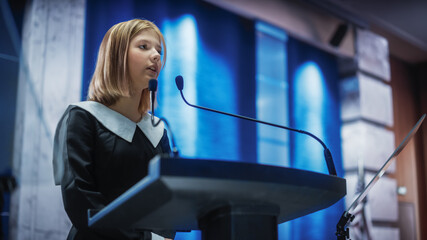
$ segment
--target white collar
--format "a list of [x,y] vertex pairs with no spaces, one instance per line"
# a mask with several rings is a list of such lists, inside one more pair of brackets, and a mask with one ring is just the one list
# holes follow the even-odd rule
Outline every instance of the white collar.
[[[100,103],[93,101],[85,101],[77,103],[71,104],[71,105],[80,107],[90,113],[104,126],[112,132],[118,136],[131,143],[136,130],[137,125],[145,135],[147,137],[154,147],[156,147],[160,141],[163,135],[164,131],[164,124],[162,121],[158,126],[154,127],[151,123],[151,115],[147,113],[142,118],[140,122],[136,123],[132,121],[123,115],[111,109]],[[156,123],[159,119],[155,116]]]

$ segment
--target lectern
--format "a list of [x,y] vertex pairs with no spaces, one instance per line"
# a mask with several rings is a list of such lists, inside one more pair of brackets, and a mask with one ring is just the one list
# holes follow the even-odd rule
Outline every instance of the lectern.
[[90,227],[98,228],[121,227],[145,230],[171,230],[182,231],[201,230],[203,240],[249,240],[253,239],[274,240],[278,239],[277,224],[285,222],[328,207],[346,195],[346,183],[345,179],[330,175],[289,168],[239,162],[176,158],[169,158],[157,156],[150,161],[148,175],[111,203],[99,211],[93,210],[89,211],[88,222]]

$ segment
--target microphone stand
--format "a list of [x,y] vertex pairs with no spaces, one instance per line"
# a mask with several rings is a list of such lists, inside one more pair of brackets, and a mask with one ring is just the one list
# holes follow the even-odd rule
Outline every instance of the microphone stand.
[[329,173],[331,175],[337,176],[335,175],[337,175],[331,152],[330,151],[324,143],[316,136],[309,132],[288,127],[276,124],[263,121],[256,119],[243,116],[229,113],[220,111],[213,109],[208,108],[191,104],[185,98],[182,91],[183,87],[183,80],[182,76],[177,76],[175,80],[177,86],[182,98],[186,104],[192,107],[213,112],[234,117],[263,124],[284,129],[308,135],[313,138],[317,141],[323,146],[324,150],[324,154]]
[[342,215],[339,221],[336,226],[336,232],[337,240],[345,240],[350,238],[349,231],[350,230],[346,227],[354,220],[355,216],[351,214],[347,211],[345,211]]
[[155,116],[154,107],[155,97],[155,93],[157,90],[157,80],[152,78],[149,82],[149,87],[151,103],[151,122],[154,127],[156,127],[161,123],[159,122],[163,121],[169,131],[170,137],[171,135],[172,151],[172,156],[174,157],[178,157],[179,155],[179,151],[177,147],[176,148],[175,140],[173,135],[172,130],[168,122],[165,118],[161,117],[158,117],[159,119],[156,123],[154,117]]
[[354,220],[355,216],[349,213],[355,209],[356,209],[357,205],[363,201],[371,189],[376,183],[384,174],[387,169],[391,164],[393,159],[395,159],[399,153],[403,150],[418,130],[427,114],[423,114],[419,120],[405,137],[399,145],[371,180],[364,189],[357,197],[346,211],[342,215],[339,221],[336,226],[336,232],[337,240],[345,240],[350,238],[349,233],[349,229],[346,227]]

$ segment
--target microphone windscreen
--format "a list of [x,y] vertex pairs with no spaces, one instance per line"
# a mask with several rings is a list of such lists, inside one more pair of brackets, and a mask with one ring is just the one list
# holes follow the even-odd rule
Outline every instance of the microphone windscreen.
[[149,80],[149,91],[153,91],[153,92],[157,91],[157,81],[156,79],[153,79]]
[[181,90],[179,91],[183,90],[184,85],[183,78],[181,75],[178,75],[175,79],[175,80],[178,90]]

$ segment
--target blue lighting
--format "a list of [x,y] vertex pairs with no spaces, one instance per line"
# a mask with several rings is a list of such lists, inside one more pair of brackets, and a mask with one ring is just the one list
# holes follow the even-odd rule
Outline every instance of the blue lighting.
[[[278,28],[262,22],[256,22],[256,28],[257,32],[256,43],[256,109],[257,119],[274,123],[285,126],[289,126],[288,115],[288,90],[287,69],[287,34],[282,30]],[[285,130],[279,130],[275,127],[257,124],[257,137],[258,163],[272,165],[289,167],[289,132]]]
[[162,24],[161,29],[166,38],[167,53],[166,66],[162,71],[159,80],[158,98],[160,114],[173,122],[173,130],[179,144],[179,149],[182,156],[193,157],[197,156],[197,128],[198,124],[197,117],[197,110],[186,106],[182,100],[178,90],[173,81],[177,75],[182,75],[185,79],[185,86],[184,91],[187,98],[191,100],[194,104],[198,104],[196,90],[196,81],[198,42],[197,22],[192,15],[184,15],[174,20],[166,19]]
[[[321,139],[325,138],[324,128],[326,119],[322,117],[328,110],[324,108],[326,103],[325,94],[326,87],[325,84],[325,80],[322,72],[318,65],[313,61],[309,61],[302,64],[297,70],[295,74],[294,90],[295,92],[294,109],[295,118],[305,120],[296,122],[296,127],[312,133]],[[318,172],[327,172],[327,168],[325,163],[322,158],[323,156],[323,149],[321,145],[317,143],[314,139],[302,134],[297,134],[294,139],[295,143],[295,148],[294,158],[298,160],[295,162],[294,167]]]
[[[239,138],[238,134],[239,128],[235,119],[192,108],[184,104],[175,85],[174,80],[177,75],[182,75],[185,81],[183,93],[191,103],[218,109],[229,112],[237,112],[236,90],[234,77],[230,66],[223,56],[203,42],[199,32],[196,18],[192,15],[186,14],[174,19],[165,19],[161,26],[162,31],[166,37],[166,42],[168,49],[168,53],[166,66],[159,78],[159,113],[171,121],[180,151],[182,156],[188,157],[233,160],[239,160]],[[219,146],[222,151],[217,151]]]
[[[338,80],[338,73],[336,57],[291,38],[288,42],[289,60],[290,110],[290,119],[291,127],[308,131],[320,138],[331,151],[338,175],[342,174],[340,130],[341,126],[340,114]],[[335,228],[340,216],[344,210],[343,200],[328,208],[291,221],[290,239],[306,239],[323,240],[336,238],[335,233]],[[327,166],[323,154],[323,147],[315,140],[305,135],[293,133],[291,137],[291,157],[292,167],[317,172],[328,174]]]

